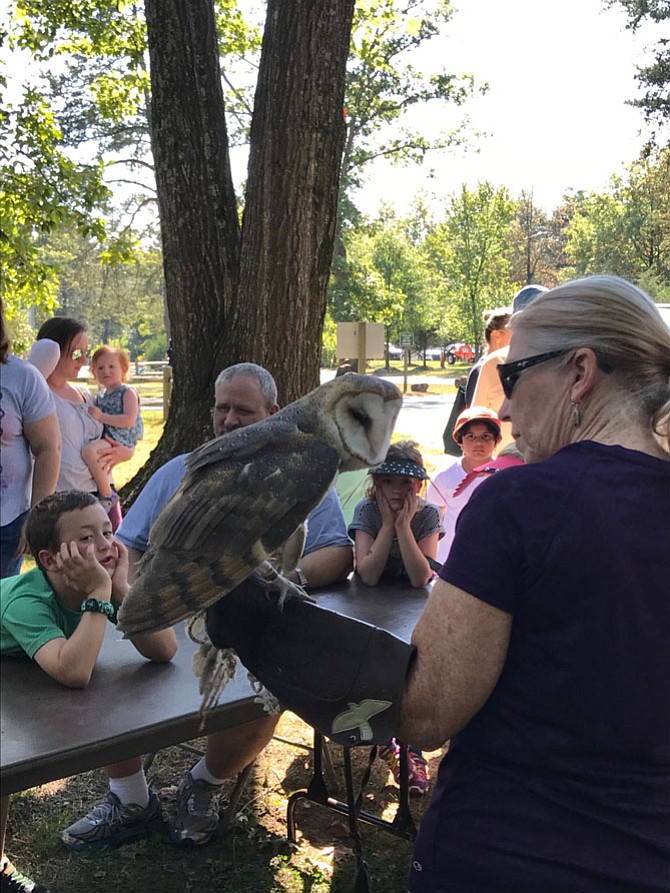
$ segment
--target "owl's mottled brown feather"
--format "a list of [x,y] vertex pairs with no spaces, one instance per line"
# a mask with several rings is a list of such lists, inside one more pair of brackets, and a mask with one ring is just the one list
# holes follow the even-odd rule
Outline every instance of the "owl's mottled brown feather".
[[211,440],[188,457],[182,482],[153,525],[148,548],[139,567],[139,577],[124,600],[119,613],[119,626],[126,636],[165,628],[207,607],[234,588],[294,533],[323,497],[339,471],[374,465],[384,458],[402,398],[393,384],[367,376],[347,375],[326,384],[267,419]]

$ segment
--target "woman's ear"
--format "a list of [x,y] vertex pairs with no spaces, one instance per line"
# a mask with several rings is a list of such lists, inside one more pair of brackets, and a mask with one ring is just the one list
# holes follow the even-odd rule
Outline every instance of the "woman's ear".
[[592,391],[597,381],[598,373],[597,357],[591,348],[579,348],[575,352],[571,360],[570,368],[573,375],[573,379],[570,390],[570,396],[571,402],[578,404]]

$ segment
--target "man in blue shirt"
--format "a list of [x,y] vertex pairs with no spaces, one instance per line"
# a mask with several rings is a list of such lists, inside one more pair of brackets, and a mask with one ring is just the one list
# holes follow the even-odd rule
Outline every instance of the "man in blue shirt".
[[[224,781],[234,776],[252,762],[273,736],[279,716],[268,716],[239,727],[212,734],[208,737],[205,756],[187,773],[179,788],[176,815],[171,819],[170,838],[175,843],[205,844],[210,840],[219,823],[218,805]],[[303,554],[298,566],[287,577],[305,588],[325,586],[344,580],[352,570],[353,554],[341,506],[336,491],[332,488],[307,518],[307,537]],[[262,420],[278,411],[276,383],[268,371],[254,363],[242,363],[224,369],[216,379],[213,418],[214,435],[218,436]],[[118,539],[128,548],[130,563],[129,582],[133,581],[137,562],[146,550],[152,524],[179,485],[184,474],[186,453],[172,459],[155,472],[125,517],[117,533]],[[88,816],[63,832],[70,838],[76,838],[82,846],[95,829],[88,827]],[[142,772],[139,757],[135,771]],[[127,762],[123,771],[131,771]]]

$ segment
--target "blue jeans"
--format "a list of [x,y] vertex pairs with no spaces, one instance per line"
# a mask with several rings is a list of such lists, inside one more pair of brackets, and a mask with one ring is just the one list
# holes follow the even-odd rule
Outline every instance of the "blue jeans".
[[8,524],[0,527],[0,578],[4,578],[10,576],[19,575],[23,559],[23,555],[14,557],[20,541],[22,527],[28,513],[24,512]]

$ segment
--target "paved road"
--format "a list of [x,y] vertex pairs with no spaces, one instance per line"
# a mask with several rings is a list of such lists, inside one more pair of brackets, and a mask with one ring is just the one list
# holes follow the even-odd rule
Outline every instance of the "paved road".
[[395,428],[396,432],[416,441],[424,448],[443,453],[443,443],[442,434],[452,408],[456,393],[454,388],[454,393],[446,395],[433,395],[427,394],[406,396]]

